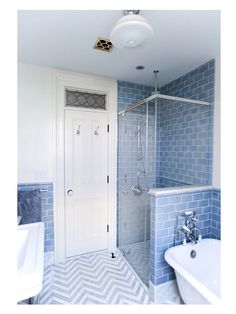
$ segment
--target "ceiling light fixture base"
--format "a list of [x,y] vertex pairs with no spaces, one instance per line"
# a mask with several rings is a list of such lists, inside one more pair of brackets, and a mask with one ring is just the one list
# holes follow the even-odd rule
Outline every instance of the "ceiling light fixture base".
[[138,15],[140,12],[140,10],[123,10],[123,14],[125,15],[134,14]]

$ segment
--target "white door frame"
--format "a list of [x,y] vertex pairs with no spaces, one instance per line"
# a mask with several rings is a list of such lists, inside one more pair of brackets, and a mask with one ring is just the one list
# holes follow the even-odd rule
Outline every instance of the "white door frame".
[[64,262],[66,258],[65,247],[65,197],[64,195],[65,189],[64,166],[65,168],[64,147],[64,123],[65,97],[64,93],[65,87],[74,87],[78,86],[82,89],[96,90],[96,86],[99,86],[98,90],[102,88],[107,94],[108,104],[107,110],[109,127],[108,152],[109,181],[108,188],[108,222],[109,226],[108,241],[108,250],[111,252],[115,252],[116,248],[116,223],[117,219],[116,215],[117,175],[117,81],[112,79],[84,74],[64,71],[54,71],[54,80],[53,119],[54,125],[53,129],[54,135],[53,151],[54,159],[54,167],[53,171],[54,183],[54,236],[55,258],[55,263]]

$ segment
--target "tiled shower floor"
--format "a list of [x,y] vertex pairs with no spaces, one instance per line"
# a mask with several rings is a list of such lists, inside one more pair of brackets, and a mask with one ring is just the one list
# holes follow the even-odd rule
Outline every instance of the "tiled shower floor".
[[150,261],[150,240],[146,240],[148,241],[139,242],[132,244],[121,246],[120,249],[121,253],[126,259],[137,274],[144,284],[148,287],[149,283]]
[[[121,253],[126,259],[130,265],[142,281],[148,288],[149,284],[150,260],[150,240],[143,242],[139,242],[132,244],[126,245],[119,248]],[[159,286],[158,292],[158,296],[156,302],[156,303],[161,304],[182,304],[183,302],[180,296],[176,281],[174,280],[170,282]]]

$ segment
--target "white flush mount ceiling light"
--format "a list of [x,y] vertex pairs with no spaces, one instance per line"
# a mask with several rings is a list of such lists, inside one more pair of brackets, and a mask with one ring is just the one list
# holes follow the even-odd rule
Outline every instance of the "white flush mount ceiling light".
[[113,45],[118,48],[122,48],[126,47],[131,48],[136,47],[145,43],[149,41],[152,37],[154,33],[152,27],[148,23],[145,18],[139,15],[140,10],[124,10],[123,12],[124,16],[119,19],[112,30],[110,35],[110,39]]

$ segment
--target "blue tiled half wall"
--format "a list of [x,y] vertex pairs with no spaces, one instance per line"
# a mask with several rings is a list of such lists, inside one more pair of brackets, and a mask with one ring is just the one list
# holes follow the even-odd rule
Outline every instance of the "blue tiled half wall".
[[[164,259],[164,254],[166,250],[174,245],[174,229],[177,215],[187,210],[196,210],[197,215],[199,216],[199,220],[196,224],[200,229],[201,234],[203,238],[208,238],[208,237],[220,239],[220,190],[213,189],[205,191],[173,194],[166,196],[156,196],[158,197],[151,196],[151,229],[150,252],[150,279],[154,285],[158,285],[168,281],[174,279],[175,275],[173,269],[168,265]],[[180,244],[180,241],[175,244]]]
[[42,190],[46,188],[47,190],[46,192],[42,191],[40,194],[41,198],[41,208],[42,212],[41,214],[42,222],[44,222],[44,228],[45,226],[44,235],[44,251],[46,252],[53,251],[54,249],[54,230],[53,209],[53,184],[51,183],[42,183],[38,184],[32,183],[33,184],[29,183],[30,184],[18,184],[18,190],[26,190],[28,191],[37,189]]
[[211,237],[213,238],[220,239],[221,237],[221,191],[218,189],[216,189],[212,191],[211,202]]

